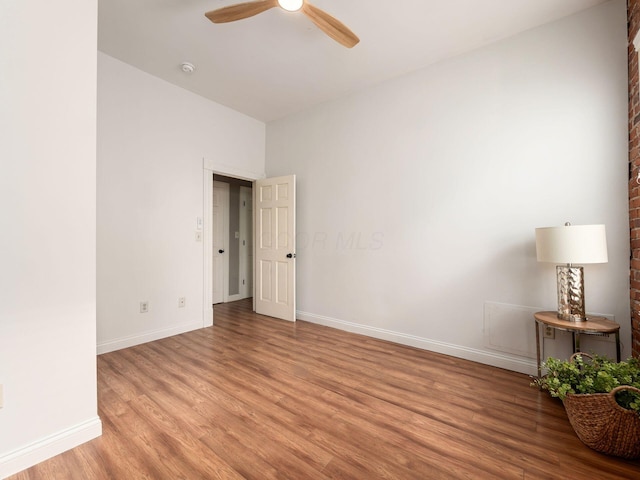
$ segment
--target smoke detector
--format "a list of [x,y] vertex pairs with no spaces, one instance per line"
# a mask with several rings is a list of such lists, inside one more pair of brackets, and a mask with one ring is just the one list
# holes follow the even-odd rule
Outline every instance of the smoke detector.
[[187,62],[183,62],[181,65],[181,68],[184,73],[189,74],[193,73],[195,69],[195,66],[191,63]]

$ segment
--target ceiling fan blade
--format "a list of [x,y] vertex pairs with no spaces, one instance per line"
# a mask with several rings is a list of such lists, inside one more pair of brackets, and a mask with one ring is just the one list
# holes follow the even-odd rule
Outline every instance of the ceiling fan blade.
[[312,5],[305,1],[302,7],[303,13],[317,26],[325,33],[333,39],[348,48],[351,48],[361,41],[349,28],[332,16],[320,9]]
[[279,5],[277,0],[261,0],[259,1],[255,1],[242,3],[229,6],[207,12],[205,15],[208,19],[214,23],[225,23],[239,20],[253,16]]

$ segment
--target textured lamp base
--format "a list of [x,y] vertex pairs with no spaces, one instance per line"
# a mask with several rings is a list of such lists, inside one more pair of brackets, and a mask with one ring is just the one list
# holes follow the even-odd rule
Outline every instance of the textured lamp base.
[[581,321],[586,321],[585,307],[584,302],[584,284],[583,267],[579,266],[572,266],[568,265],[564,266],[556,265],[557,277],[558,299],[558,317],[564,320],[580,322]]

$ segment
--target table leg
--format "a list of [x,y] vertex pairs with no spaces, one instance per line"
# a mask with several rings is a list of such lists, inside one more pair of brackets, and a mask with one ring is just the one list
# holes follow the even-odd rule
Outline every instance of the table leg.
[[539,380],[541,377],[541,362],[540,339],[539,324],[537,319],[534,320],[534,321],[536,337],[536,342],[537,364],[537,374]]
[[619,331],[616,331],[615,336],[616,350],[616,354],[617,362],[619,363],[621,360],[620,341],[620,336]]
[[572,333],[573,341],[573,353],[577,353],[580,352],[580,333],[578,332],[573,331]]

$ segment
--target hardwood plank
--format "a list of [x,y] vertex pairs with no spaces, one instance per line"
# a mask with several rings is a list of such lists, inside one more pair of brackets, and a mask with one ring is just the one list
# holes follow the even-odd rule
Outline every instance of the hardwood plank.
[[485,479],[557,479],[576,478],[627,479],[640,477],[640,463],[601,455],[583,445],[570,427],[562,403],[530,386],[528,376],[305,322],[288,323],[252,313],[250,300],[215,306],[215,326],[98,356],[98,386],[99,414],[103,422],[103,436],[14,476],[10,480],[58,479],[259,479]]

